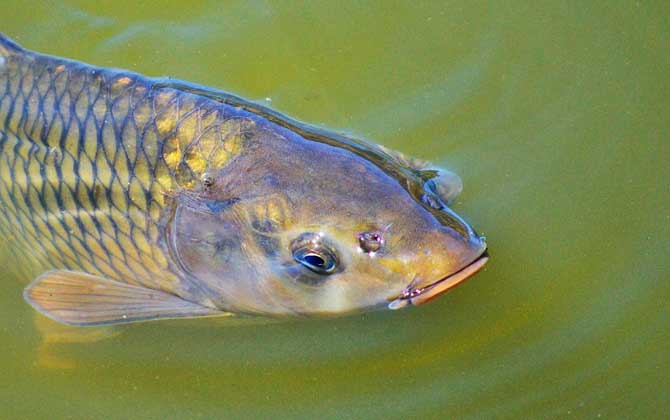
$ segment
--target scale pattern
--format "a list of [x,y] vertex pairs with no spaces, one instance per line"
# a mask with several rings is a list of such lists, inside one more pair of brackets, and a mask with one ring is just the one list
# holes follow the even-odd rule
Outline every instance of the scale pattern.
[[30,277],[50,269],[69,269],[163,290],[176,290],[178,279],[169,270],[168,259],[158,244],[160,222],[168,194],[178,189],[197,189],[204,176],[221,168],[241,152],[246,131],[254,126],[253,119],[243,111],[203,97],[175,89],[154,87],[155,81],[129,72],[101,69],[74,62],[31,53],[0,43],[0,235],[2,241]]

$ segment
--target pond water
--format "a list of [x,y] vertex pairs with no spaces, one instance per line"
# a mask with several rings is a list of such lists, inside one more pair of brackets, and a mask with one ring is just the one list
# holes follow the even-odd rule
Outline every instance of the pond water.
[[[7,273],[0,286],[0,418],[228,418],[251,417],[300,418],[586,418],[659,417],[670,412],[670,264],[668,240],[670,233],[670,9],[662,2],[562,2],[541,6],[531,1],[513,1],[494,8],[487,2],[443,1],[235,1],[198,3],[49,1],[30,4],[6,0],[0,18],[0,30],[27,48],[105,66],[126,68],[153,76],[167,75],[227,90],[269,105],[301,120],[352,133],[452,169],[461,175],[466,189],[453,207],[489,238],[491,260],[486,269],[464,285],[423,307],[325,320],[243,323],[209,320],[155,322],[87,333],[105,338],[71,336],[71,341],[42,344],[32,308],[20,298],[25,284]],[[3,258],[5,273],[11,272],[11,262]]]

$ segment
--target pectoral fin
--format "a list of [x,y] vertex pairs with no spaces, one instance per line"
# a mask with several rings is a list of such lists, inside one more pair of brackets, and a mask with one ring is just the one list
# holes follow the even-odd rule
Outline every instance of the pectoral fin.
[[51,271],[40,276],[24,290],[24,297],[33,307],[46,316],[64,324],[86,326],[117,324],[162,319],[228,315],[226,313],[184,300],[177,296],[161,291],[131,285],[88,274],[68,271]]

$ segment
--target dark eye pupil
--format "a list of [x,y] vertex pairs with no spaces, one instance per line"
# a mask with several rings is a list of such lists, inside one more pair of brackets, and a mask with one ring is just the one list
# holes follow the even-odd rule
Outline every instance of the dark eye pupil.
[[313,254],[309,254],[303,257],[303,258],[306,263],[313,266],[321,268],[325,266],[325,260],[319,256]]
[[297,237],[291,246],[291,250],[294,260],[302,265],[306,268],[320,275],[327,275],[335,273],[338,266],[338,258],[335,248],[329,245],[328,240],[323,238],[323,234],[319,234],[308,232]]
[[317,254],[315,250],[311,250],[297,251],[294,257],[296,260],[307,268],[319,274],[329,274],[333,272],[337,264],[335,256],[328,253],[328,251],[321,249],[326,254]]

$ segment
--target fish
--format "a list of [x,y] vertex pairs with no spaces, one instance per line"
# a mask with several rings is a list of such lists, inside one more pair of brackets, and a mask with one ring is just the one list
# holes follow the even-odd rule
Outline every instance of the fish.
[[444,293],[482,269],[489,259],[486,240],[449,206],[462,189],[461,179],[451,172],[372,143],[295,120],[275,110],[226,92],[169,78],[150,78],[130,71],[98,67],[27,50],[0,33],[0,235],[7,271],[28,282],[23,298],[41,314],[65,325],[96,326],[165,319],[226,316],[243,316],[277,318],[331,316],[420,305]]

